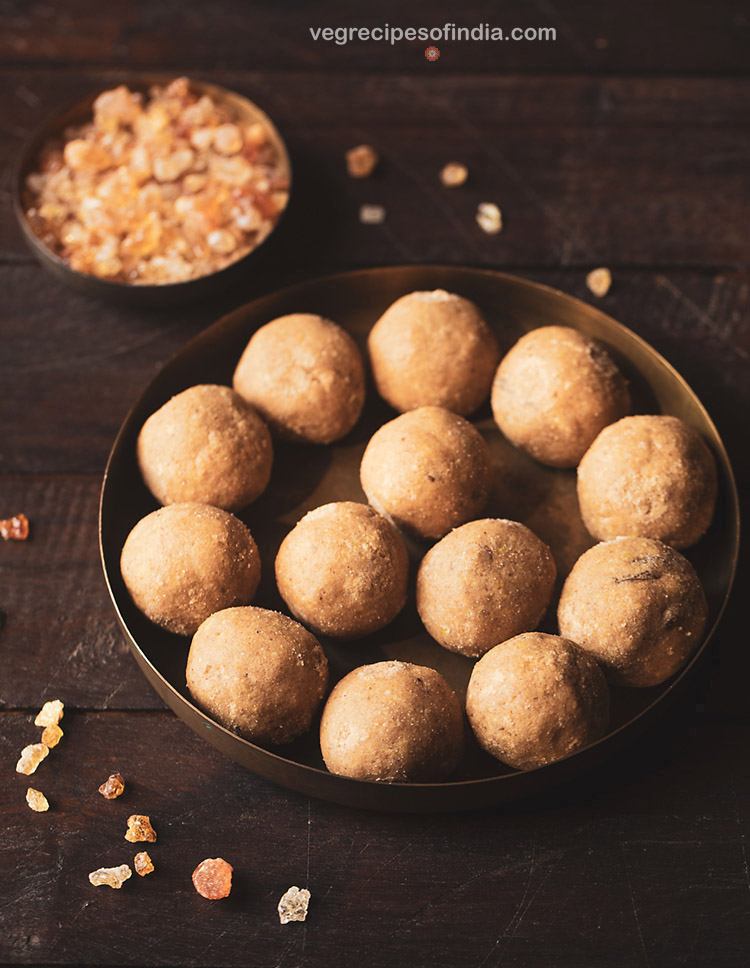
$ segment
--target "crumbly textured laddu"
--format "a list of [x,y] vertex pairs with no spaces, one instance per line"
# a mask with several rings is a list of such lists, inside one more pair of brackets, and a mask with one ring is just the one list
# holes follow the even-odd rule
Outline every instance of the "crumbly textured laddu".
[[135,604],[151,621],[176,634],[191,635],[208,616],[223,608],[250,603],[260,580],[260,560],[256,544],[245,524],[226,511],[205,504],[185,503],[167,506],[149,514],[136,524],[126,540],[121,556],[121,570],[124,582]]
[[323,711],[320,730],[321,749],[327,768],[334,773],[359,779],[386,782],[436,782],[446,779],[457,766],[463,753],[463,718],[460,703],[445,679],[434,669],[394,660],[359,667],[348,674],[334,687]]
[[37,812],[45,812],[49,810],[49,803],[46,797],[42,792],[30,787],[28,787],[26,795],[26,801],[31,810]]
[[468,523],[452,531],[426,553],[419,568],[416,590],[417,609],[428,632],[444,648],[475,657],[480,656],[496,645],[537,625],[547,609],[556,577],[556,568],[549,548],[532,532],[521,523],[499,519],[483,519]]
[[590,533],[601,541],[621,536],[637,536],[657,539],[678,548],[690,547],[707,531],[713,517],[717,491],[717,472],[713,455],[698,432],[678,418],[667,415],[637,415],[620,420],[602,431],[584,456],[578,469],[578,498],[583,521]]
[[64,704],[58,699],[45,702],[42,708],[35,718],[34,723],[36,726],[45,727],[58,725],[63,717],[64,709]]
[[214,385],[197,385],[177,394],[146,420],[137,440],[137,459],[144,481],[152,493],[162,505],[186,502],[196,502],[215,506],[228,511],[237,511],[256,500],[265,489],[270,478],[273,456],[270,433],[258,413],[238,394],[229,387]]
[[601,738],[607,729],[609,717],[609,693],[605,677],[593,657],[567,639],[538,632],[520,634],[493,648],[480,659],[472,672],[467,692],[466,707],[469,722],[480,745],[498,759],[520,770],[528,770],[559,760]]
[[150,821],[150,817],[146,815],[131,815],[127,821],[127,830],[124,836],[127,841],[132,842],[156,842],[157,835]]
[[399,298],[378,319],[368,337],[368,349],[373,375],[378,392],[389,404],[401,413],[425,406],[440,406],[464,416],[476,410],[487,397],[500,356],[498,343],[479,308],[469,299],[443,290],[413,292]]
[[362,486],[370,504],[391,519],[397,527],[426,538],[441,538],[450,530],[476,517],[483,510],[488,498],[493,474],[490,453],[482,436],[467,420],[445,409],[429,406],[408,412],[383,425],[371,438],[363,455],[360,472]]
[[279,591],[294,616],[317,633],[344,638],[359,637],[381,629],[394,619],[406,603],[409,565],[407,552],[400,537],[388,520],[367,505],[351,502],[336,502],[319,507],[304,516],[282,542],[275,563],[276,577]]
[[246,607],[221,610],[205,621],[194,636],[188,656],[186,672],[187,685],[195,702],[219,722],[254,742],[275,745],[290,742],[308,729],[325,693],[328,680],[328,666],[325,653],[313,635],[288,616],[260,608]]
[[110,775],[106,781],[98,787],[98,791],[105,799],[114,799],[119,797],[124,792],[125,788],[124,779],[120,773],[115,773]]
[[354,427],[361,413],[365,397],[365,372],[360,352],[352,337],[334,322],[311,313],[296,313],[275,319],[257,330],[248,343],[232,376],[234,389],[252,406],[256,408],[277,436],[295,442],[327,444],[344,436]]
[[600,663],[610,682],[620,685],[641,687],[657,685],[678,671],[698,647],[707,617],[707,604],[700,581],[691,564],[673,548],[655,539],[624,537],[596,545],[579,558],[565,582],[558,607],[558,621],[561,634],[572,639]]
[[22,751],[16,766],[16,772],[27,775],[33,774],[36,770],[38,766],[49,754],[49,749],[43,742],[26,746]]
[[304,922],[307,916],[309,903],[311,896],[310,890],[302,889],[296,886],[291,886],[282,896],[278,904],[277,908],[281,925],[293,922]]
[[200,863],[193,872],[192,879],[196,891],[205,898],[213,900],[222,899],[228,896],[231,892],[233,867],[227,862],[221,858],[208,858]]
[[575,467],[601,430],[627,413],[630,407],[630,397],[626,382],[609,354],[600,343],[569,327],[547,326],[535,329],[523,336],[504,357],[497,370],[492,389],[493,416],[502,433],[514,444],[542,463],[556,467]]
[[222,269],[255,248],[271,231],[288,200],[288,171],[263,122],[239,119],[233,106],[193,92],[187,78],[178,78],[165,86],[153,85],[146,100],[123,85],[101,93],[94,102],[92,119],[43,145],[37,169],[26,177],[24,199],[29,225],[42,242],[77,271],[119,282],[138,284],[177,283]]
[[132,875],[132,869],[127,865],[123,864],[116,867],[98,869],[88,874],[90,883],[95,886],[109,886],[115,889],[120,889],[125,881],[129,879]]

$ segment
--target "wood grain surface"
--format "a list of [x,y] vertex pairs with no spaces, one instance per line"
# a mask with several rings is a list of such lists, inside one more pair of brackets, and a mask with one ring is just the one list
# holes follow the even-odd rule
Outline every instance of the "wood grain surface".
[[[223,758],[167,711],[139,673],[118,630],[99,565],[96,520],[101,475],[116,430],[141,389],[182,344],[230,308],[274,288],[327,272],[378,264],[438,262],[505,268],[593,302],[651,342],[692,383],[725,438],[746,509],[749,491],[750,225],[750,12],[743,1],[634,3],[623,9],[592,2],[466,3],[459,10],[387,2],[356,16],[356,23],[550,25],[559,31],[554,44],[443,44],[438,64],[427,64],[420,44],[339,46],[311,42],[308,27],[354,23],[352,5],[219,1],[210,5],[161,0],[118,6],[76,0],[60,5],[9,1],[0,6],[0,293],[0,518],[23,510],[32,522],[28,543],[0,543],[0,746],[7,779],[0,786],[0,964],[68,965],[423,966],[607,968],[750,965],[750,782],[747,689],[750,666],[743,598],[750,572],[743,556],[738,583],[695,696],[619,759],[568,787],[509,808],[454,816],[409,817],[350,810],[287,793]],[[98,302],[62,287],[32,260],[14,220],[12,166],[29,131],[59,105],[134,72],[156,70],[201,76],[248,94],[273,116],[292,150],[296,186],[287,222],[241,283],[210,302],[151,313]],[[126,817],[149,812],[160,837],[151,851],[157,870],[114,891],[88,885],[89,870],[130,861],[137,848],[123,840]],[[66,701],[65,737],[32,778],[13,773],[20,748],[39,737],[32,717],[46,698]],[[207,856],[223,856],[235,866],[235,890],[227,902],[207,902],[194,893],[189,874]],[[374,179],[357,183],[344,174],[343,151],[362,140],[376,145],[384,160]],[[291,884],[309,887],[314,897],[306,924],[279,925],[275,903]],[[476,203],[496,200],[506,219],[503,233],[488,238],[473,223]],[[464,160],[472,174],[464,190],[443,190],[436,174],[448,160]],[[598,264],[613,269],[613,289],[599,302],[585,289],[585,272]],[[121,800],[106,801],[95,791],[114,769],[124,774],[129,787]],[[357,208],[367,202],[385,205],[383,226],[361,226]],[[47,793],[50,813],[33,815],[23,799],[29,784]]]

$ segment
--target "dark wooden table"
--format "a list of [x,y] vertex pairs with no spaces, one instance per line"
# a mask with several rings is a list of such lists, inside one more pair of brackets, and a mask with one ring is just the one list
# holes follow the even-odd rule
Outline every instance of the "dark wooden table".
[[[749,571],[744,563],[698,697],[615,762],[538,800],[467,815],[395,816],[350,810],[291,794],[226,761],[165,709],[128,654],[105,589],[97,552],[97,499],[106,456],[120,422],[140,389],[183,343],[227,309],[296,279],[371,264],[439,262],[501,267],[593,301],[583,282],[590,267],[608,265],[615,283],[600,306],[656,346],[697,390],[724,436],[747,506],[750,331],[750,8],[741,0],[613,6],[597,2],[434,5],[382,3],[357,13],[343,0],[317,5],[141,0],[125,5],[76,0],[65,4],[4,0],[1,6],[0,150],[5,171],[0,199],[0,517],[22,510],[32,521],[31,541],[0,544],[0,741],[5,778],[0,786],[0,962],[47,965],[382,966],[732,966],[750,965],[750,722],[747,699],[750,662],[743,606]],[[102,304],[58,286],[28,255],[12,214],[10,168],[29,130],[61,102],[139,70],[181,72],[223,83],[250,95],[276,119],[292,150],[298,189],[284,233],[242,285],[213,302],[150,314]],[[545,43],[440,43],[441,59],[430,65],[420,44],[314,44],[307,27],[383,23],[430,26],[445,23],[555,26],[558,40]],[[39,736],[31,721],[43,699],[60,696],[67,705],[64,740],[31,781],[51,798],[49,814],[31,814],[23,800],[28,779],[12,772],[19,749]],[[101,864],[129,861],[123,821],[132,812],[149,813],[158,829],[154,875],[117,892],[89,887],[87,873]],[[209,903],[194,894],[190,871],[205,856],[224,856],[236,866],[235,891],[226,902]],[[375,144],[385,161],[374,179],[357,183],[344,175],[342,152],[362,140]],[[290,884],[308,885],[314,896],[307,924],[279,926],[275,903]],[[485,237],[472,220],[477,201],[494,200],[504,209],[505,230]],[[453,158],[469,165],[472,182],[458,192],[441,189],[435,173]],[[108,803],[95,791],[115,768],[128,779],[126,796]],[[384,204],[389,215],[383,226],[359,225],[357,210],[364,201]]]

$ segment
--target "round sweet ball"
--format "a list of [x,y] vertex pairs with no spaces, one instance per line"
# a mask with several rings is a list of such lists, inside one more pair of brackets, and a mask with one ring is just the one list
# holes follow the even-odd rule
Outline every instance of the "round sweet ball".
[[565,582],[558,608],[558,623],[561,634],[574,640],[600,663],[609,681],[618,685],[644,687],[660,684],[680,669],[698,646],[707,618],[707,604],[700,581],[692,566],[679,552],[657,540],[630,536],[598,544],[580,556]]
[[556,568],[549,548],[531,531],[521,523],[499,519],[484,519],[465,524],[451,532],[429,550],[423,559],[417,577],[416,598],[419,614],[429,634],[444,648],[473,657],[481,656],[499,643],[520,633],[536,627],[548,607],[556,576]]
[[576,466],[600,430],[630,412],[630,398],[626,382],[611,357],[600,343],[571,328],[559,326],[547,326],[533,330],[522,337],[502,360],[495,376],[492,391],[492,408],[495,421],[506,438],[543,464],[564,468]]
[[306,514],[282,542],[275,563],[277,586],[282,597],[294,615],[317,633],[339,638],[356,638],[375,632],[391,622],[406,604],[409,565],[407,552],[397,532],[385,518],[367,505],[353,502],[338,502],[324,505]]
[[257,410],[280,438],[301,443],[328,444],[346,435],[359,419],[365,399],[365,374],[361,355],[352,337],[334,323],[317,315],[298,313],[278,318],[260,328],[250,340],[235,370],[233,384],[236,391]]
[[397,526],[425,538],[440,538],[453,528],[477,517],[487,502],[492,481],[492,465],[489,449],[479,432],[465,419],[445,409],[429,406],[408,412],[383,425],[371,438],[364,453],[360,470],[361,484],[370,504],[390,517]]
[[205,620],[194,635],[189,652],[186,673],[188,687],[197,704],[220,723],[253,742],[276,745],[290,742],[308,730],[325,694],[328,678],[327,660],[322,648],[313,635],[288,616],[261,608],[248,606],[223,609]]
[[229,387],[214,385],[197,385],[175,396],[147,419],[137,440],[137,459],[145,484],[162,505],[187,502],[211,504],[229,511],[239,510],[259,497],[269,482],[273,457],[271,438],[267,427],[256,411]]
[[260,560],[256,544],[245,525],[228,512],[212,506],[195,503],[182,503],[167,506],[149,514],[138,522],[127,537],[121,555],[121,571],[124,582],[136,606],[154,623],[178,635],[192,635],[206,618],[220,609],[249,603],[255,594],[260,578]]
[[695,543],[706,531],[713,517],[717,491],[717,473],[713,456],[698,433],[677,417],[640,415],[624,418],[602,431],[587,452],[578,469],[578,499],[583,522],[592,535],[602,541],[621,536],[638,536],[658,539],[677,548],[687,547]]
[[604,674],[591,656],[567,639],[538,632],[526,632],[496,646],[480,659],[473,669],[467,692],[466,708],[469,722],[480,745],[494,757],[519,770],[529,770],[561,759],[596,741],[604,735],[609,721],[609,692]]
[[488,395],[500,354],[497,341],[477,306],[466,298],[442,290],[411,293],[400,298],[388,308],[372,328],[368,340],[368,348],[375,384],[381,396],[398,411],[403,412],[429,405],[440,406],[462,415],[468,415],[478,408]]
[[462,709],[456,695],[442,676],[430,668],[393,660],[359,667],[343,678],[334,688],[325,706],[321,720],[320,739],[324,762],[330,772],[362,780],[393,782],[436,782],[446,779],[457,766],[463,753],[464,737]]

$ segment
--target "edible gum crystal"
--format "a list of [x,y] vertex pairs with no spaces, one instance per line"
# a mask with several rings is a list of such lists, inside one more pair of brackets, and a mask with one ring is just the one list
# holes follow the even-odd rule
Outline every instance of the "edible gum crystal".
[[291,886],[281,898],[278,905],[278,911],[281,925],[294,921],[301,922],[306,920],[311,895],[309,890]]
[[34,721],[34,725],[41,727],[57,726],[63,717],[64,704],[58,699],[45,702],[39,713],[37,715]]
[[44,728],[41,738],[43,744],[50,748],[54,748],[60,741],[64,734],[62,729],[57,725],[49,725]]
[[128,828],[124,838],[130,842],[155,842],[157,838],[156,832],[151,824],[149,816],[143,815],[131,815],[127,822]]
[[221,858],[208,858],[200,863],[193,872],[192,879],[196,891],[205,898],[213,900],[226,898],[231,893],[232,875],[233,869],[230,864]]
[[22,751],[16,767],[16,772],[28,775],[34,774],[39,764],[46,758],[49,753],[49,748],[43,743],[27,745]]
[[124,864],[117,867],[97,869],[89,874],[89,880],[92,885],[97,886],[109,886],[115,889],[120,889],[125,881],[131,877],[132,873],[131,868]]
[[109,776],[108,778],[98,789],[101,795],[108,799],[113,799],[118,797],[124,792],[125,786],[123,777],[118,772]]
[[144,851],[136,854],[134,860],[134,866],[136,873],[140,876],[145,876],[153,872],[155,868],[148,852]]
[[41,792],[33,788],[29,787],[26,794],[26,801],[31,810],[38,812],[44,812],[49,810],[49,803],[45,795]]

